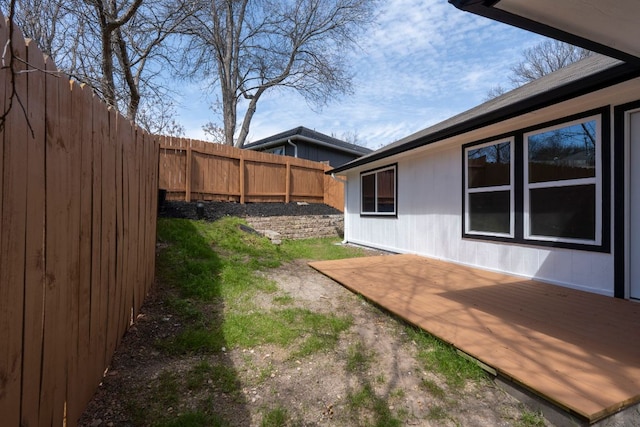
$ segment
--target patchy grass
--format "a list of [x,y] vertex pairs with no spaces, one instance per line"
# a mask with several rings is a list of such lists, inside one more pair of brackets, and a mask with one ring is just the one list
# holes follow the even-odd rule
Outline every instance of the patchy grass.
[[[417,358],[421,363],[424,370],[436,372],[444,376],[446,382],[450,389],[462,389],[467,381],[482,381],[487,379],[486,373],[476,364],[471,361],[460,356],[454,347],[436,338],[422,330],[411,326],[407,326],[407,335],[418,345],[418,353]],[[429,387],[429,383],[424,385]]]
[[360,372],[366,372],[370,367],[375,358],[374,351],[369,350],[360,340],[348,348],[347,353],[346,370],[351,373]]
[[366,420],[365,425],[379,427],[391,427],[400,426],[404,423],[402,419],[396,417],[389,408],[389,403],[387,399],[377,396],[373,388],[369,384],[365,384],[362,388],[355,392],[351,393],[347,396],[347,402],[350,410],[352,411],[353,419],[361,423]]
[[444,399],[446,393],[444,389],[438,385],[435,381],[428,379],[423,379],[421,383],[421,387],[428,392],[432,396],[438,399]]
[[[251,347],[263,344],[275,344],[286,347],[298,341],[299,349],[294,356],[298,357],[333,348],[340,334],[351,326],[351,320],[335,315],[326,315],[299,309],[284,309],[265,313],[254,310],[253,300],[258,293],[274,293],[277,289],[276,284],[257,273],[262,269],[276,267],[300,254],[315,259],[326,257],[333,259],[350,255],[361,255],[363,250],[334,245],[336,239],[310,239],[283,243],[282,247],[271,244],[267,239],[241,230],[242,220],[230,217],[211,223],[173,219],[160,219],[158,225],[158,239],[166,246],[158,257],[159,275],[179,292],[166,302],[187,324],[186,328],[176,336],[159,344],[160,348],[172,354],[220,352],[224,348]],[[203,303],[219,303],[224,311],[204,314]],[[292,303],[292,297],[277,297],[282,304]]]
[[278,407],[268,411],[264,414],[263,419],[261,423],[261,427],[284,427],[289,425],[290,417],[288,411],[284,408]]
[[287,260],[297,259],[318,260],[332,260],[357,257],[366,256],[367,254],[365,250],[357,247],[340,245],[338,238],[323,238],[319,239],[285,240],[282,244],[281,252]]
[[[148,386],[151,390],[150,398],[143,401],[134,399],[129,400],[127,407],[134,425],[150,425],[156,427],[225,427],[229,425],[225,420],[214,412],[212,407],[203,403],[201,408],[180,413],[177,410],[186,391],[185,384],[175,372],[162,371],[157,378],[150,380]],[[193,385],[192,379],[186,383]],[[142,383],[139,387],[145,387]]]
[[351,325],[351,320],[336,315],[322,314],[299,308],[291,308],[264,313],[260,312],[229,314],[223,327],[224,336],[228,344],[233,347],[253,347],[263,344],[276,344],[282,347],[289,347],[297,341],[299,349],[294,356],[302,357],[316,351],[332,349],[338,341],[340,333],[348,329]]
[[[336,245],[338,239],[285,240],[281,245],[272,245],[268,239],[241,230],[242,219],[226,218],[212,223],[174,219],[158,219],[159,250],[157,265],[157,279],[167,289],[162,305],[171,312],[163,321],[171,331],[161,334],[155,348],[170,361],[183,356],[176,371],[167,370],[128,391],[132,396],[127,406],[132,424],[165,427],[230,426],[229,420],[243,418],[237,413],[253,404],[263,427],[303,425],[299,413],[275,385],[280,378],[284,360],[288,362],[323,352],[332,353],[343,334],[351,328],[354,319],[342,313],[321,313],[297,306],[294,296],[281,293],[276,284],[267,278],[263,271],[295,259],[322,260],[368,255],[364,249]],[[328,406],[342,407],[348,423],[361,426],[390,427],[405,425],[412,416],[402,402],[413,390],[398,388],[394,377],[376,371],[376,359],[381,356],[358,340],[338,356],[345,362],[343,374],[348,374],[359,383]],[[454,349],[420,330],[407,326],[405,332],[409,340],[416,343],[420,367],[443,376],[442,385],[426,378],[418,387],[443,402],[430,408],[427,417],[435,422],[454,419],[447,411],[445,395],[462,389],[467,381],[482,381],[487,377],[477,365],[459,356]],[[516,422],[522,427],[536,427],[541,416],[524,411]],[[263,348],[278,348],[272,353],[255,357]],[[272,398],[269,404],[258,406],[266,392]],[[271,301],[270,309],[260,308],[257,301]],[[271,362],[273,354],[284,354],[279,362]],[[237,410],[224,413],[222,408]],[[146,398],[135,399],[138,393]],[[263,384],[262,391],[254,389]]]
[[[240,230],[244,220],[230,217],[212,223],[175,219],[158,219],[158,239],[161,249],[158,256],[157,271],[158,279],[170,288],[165,303],[175,317],[169,320],[181,325],[178,332],[156,343],[159,350],[171,355],[192,354],[221,354],[228,349],[254,347],[267,344],[273,344],[283,348],[292,348],[291,357],[300,358],[317,352],[333,350],[342,332],[350,328],[352,319],[338,314],[323,314],[300,308],[287,307],[296,301],[289,295],[275,295],[272,302],[281,307],[270,311],[257,310],[254,301],[258,294],[267,295],[275,293],[278,289],[275,283],[265,278],[259,271],[280,266],[284,262],[302,258],[315,260],[334,259],[365,255],[364,250],[336,245],[338,239],[312,239],[284,242],[279,246],[271,244],[268,239]],[[204,401],[201,408],[181,414],[162,414],[161,408],[172,408],[179,403],[181,393],[202,393],[206,395],[217,390],[238,400],[242,397],[237,371],[227,365],[201,361],[193,365],[181,379],[174,374],[163,372],[154,383],[154,398],[146,405],[132,405],[131,412],[136,414],[136,424],[151,424],[161,426],[174,426],[227,425]],[[282,426],[290,422],[289,415],[285,409],[279,407],[269,410],[263,417],[262,426]],[[273,373],[271,368],[261,368],[258,381],[263,381]]]
[[212,387],[228,394],[236,393],[240,390],[240,386],[237,380],[234,369],[225,365],[220,364],[212,365],[207,361],[202,361],[191,368],[186,377],[186,387],[190,390],[198,391],[210,387]]
[[449,414],[447,413],[446,409],[441,406],[435,405],[437,406],[434,406],[429,409],[428,418],[435,421],[443,421],[449,418]]
[[546,425],[543,417],[541,413],[537,412],[533,412],[526,410],[524,410],[519,418],[516,423],[516,426],[521,427],[543,427]]
[[281,295],[273,298],[273,302],[276,304],[283,305],[290,305],[294,303],[295,301],[293,297],[289,295]]
[[167,420],[163,420],[155,424],[156,427],[227,427],[229,423],[227,423],[219,417],[214,415],[210,415],[200,411],[195,411],[178,415],[174,418]]

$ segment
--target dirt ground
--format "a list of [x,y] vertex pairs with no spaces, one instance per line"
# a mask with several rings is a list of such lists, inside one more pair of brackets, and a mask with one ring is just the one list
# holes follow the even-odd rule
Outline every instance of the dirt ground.
[[[131,401],[153,399],[154,384],[162,372],[173,372],[179,376],[196,363],[206,360],[212,364],[221,363],[233,368],[240,384],[241,395],[232,396],[214,387],[207,391],[215,411],[234,426],[261,426],[268,408],[285,407],[289,418],[287,425],[312,426],[362,426],[372,424],[365,413],[359,418],[349,406],[347,396],[365,387],[372,387],[394,414],[404,413],[404,425],[421,426],[512,426],[531,425],[522,423],[523,405],[488,380],[468,385],[462,390],[450,390],[441,377],[421,369],[416,357],[417,347],[407,336],[401,322],[312,269],[303,261],[296,261],[264,273],[279,284],[277,294],[292,296],[292,307],[301,307],[320,312],[340,313],[353,319],[353,325],[341,338],[335,351],[318,353],[299,359],[290,357],[291,350],[271,346],[227,349],[221,354],[184,357],[168,356],[159,351],[153,343],[180,330],[180,324],[174,320],[163,305],[161,284],[156,287],[145,304],[137,322],[125,336],[108,372],[80,421],[80,425],[86,427],[135,425],[146,423],[132,420],[130,415]],[[373,363],[366,372],[354,372],[346,369],[347,352],[360,342],[372,356]],[[179,405],[165,408],[168,415],[183,413],[202,400],[201,392],[190,392],[182,396]],[[274,307],[273,295],[263,295],[257,303],[264,308]],[[429,384],[437,384],[445,393],[432,393],[424,388],[425,379]]]

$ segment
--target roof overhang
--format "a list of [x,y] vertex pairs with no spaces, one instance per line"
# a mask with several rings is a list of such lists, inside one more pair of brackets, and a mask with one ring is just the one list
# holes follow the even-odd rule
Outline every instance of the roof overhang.
[[245,149],[257,151],[266,149],[297,141],[303,141],[329,148],[330,149],[355,155],[360,156],[367,154],[351,148],[339,146],[323,141],[301,135],[294,135],[292,136],[286,137],[267,142],[268,143],[259,144],[252,146],[246,146]]
[[630,63],[640,64],[640,1],[636,0],[534,0],[448,0],[452,4],[462,10],[466,11],[578,46]]

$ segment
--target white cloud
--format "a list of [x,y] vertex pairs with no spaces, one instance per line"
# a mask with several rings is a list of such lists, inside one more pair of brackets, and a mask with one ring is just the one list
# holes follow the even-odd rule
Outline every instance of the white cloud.
[[[282,90],[264,96],[252,121],[250,139],[254,141],[299,126],[304,126],[324,133],[341,135],[347,132],[357,133],[361,144],[374,148],[390,143],[474,106],[481,102],[490,88],[506,80],[511,65],[518,61],[523,50],[541,40],[538,36],[458,10],[444,0],[389,0],[383,4],[378,21],[366,35],[361,49],[351,54],[350,61],[354,68],[354,94],[337,98],[319,112],[313,111],[298,93]],[[194,122],[202,110],[197,114],[189,113]],[[207,109],[201,117],[212,117]],[[202,119],[202,124],[210,119]]]

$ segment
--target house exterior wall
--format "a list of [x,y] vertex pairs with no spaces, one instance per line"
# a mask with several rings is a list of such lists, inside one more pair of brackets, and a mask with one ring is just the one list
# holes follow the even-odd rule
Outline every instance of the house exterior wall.
[[611,254],[542,247],[515,245],[462,238],[462,192],[460,147],[451,147],[436,153],[414,157],[398,161],[398,173],[397,218],[361,217],[359,213],[359,173],[349,175],[349,182],[345,232],[345,239],[350,242],[401,253],[408,252],[486,269],[528,277],[533,277],[546,281],[602,294],[613,295],[613,258]]
[[[328,162],[333,167],[338,167],[361,156],[330,149],[327,147],[321,146],[304,141],[294,140],[293,142],[297,147],[297,157],[300,158],[318,162]],[[295,147],[290,144],[285,144],[275,147],[271,147],[263,151],[273,152],[274,149],[279,148],[284,150],[284,155],[294,157],[296,153]]]
[[[605,107],[611,110],[611,138],[613,138],[613,111],[615,106],[640,98],[640,82],[633,81],[542,110],[457,137],[382,160],[347,172],[345,219],[345,241],[401,253],[413,253],[486,269],[517,275],[610,296],[614,296],[614,280],[615,270],[614,253],[615,245],[605,252],[550,247],[531,244],[496,242],[463,237],[463,185],[462,146],[466,144],[594,109]],[[360,172],[397,163],[397,217],[360,216]],[[612,178],[610,188],[604,191],[611,199],[611,220],[602,226],[613,236],[614,183]],[[612,160],[614,144],[612,140],[611,149]],[[610,174],[614,174],[612,161]]]
[[298,157],[319,162],[328,162],[333,167],[337,167],[346,163],[361,156],[359,156],[330,149],[330,148],[313,144],[303,141],[294,141],[298,147]]

